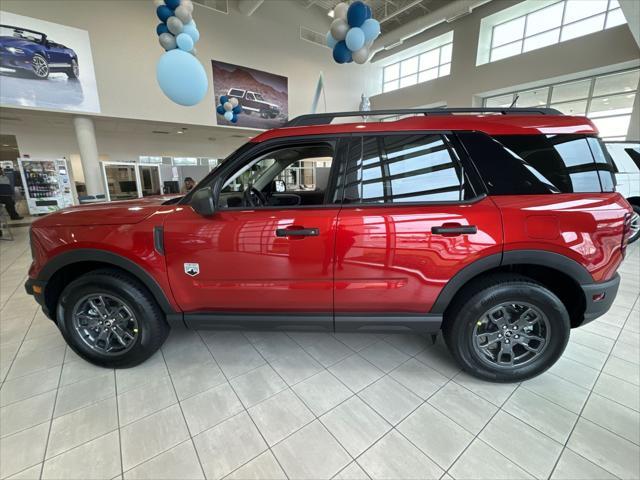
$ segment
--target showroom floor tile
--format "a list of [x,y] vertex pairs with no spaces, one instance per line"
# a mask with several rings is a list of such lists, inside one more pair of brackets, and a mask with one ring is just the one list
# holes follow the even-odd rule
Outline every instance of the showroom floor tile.
[[461,372],[439,340],[435,346],[421,336],[402,335],[173,331],[162,350],[137,368],[114,371],[90,365],[66,347],[54,324],[46,318],[22,288],[30,259],[26,228],[14,228],[15,242],[0,242],[0,478],[249,479],[504,479],[527,478],[575,479],[640,478],[640,246],[632,246],[621,269],[622,283],[615,304],[607,314],[582,329],[574,331],[563,358],[545,374],[521,384],[490,384]]

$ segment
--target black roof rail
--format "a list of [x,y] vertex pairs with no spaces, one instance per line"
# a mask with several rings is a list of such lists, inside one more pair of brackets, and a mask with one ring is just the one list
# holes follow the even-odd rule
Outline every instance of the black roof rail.
[[342,112],[307,114],[296,117],[284,125],[287,127],[310,126],[330,124],[335,118],[348,117],[383,116],[418,115],[447,115],[461,113],[474,113],[478,114],[487,113],[495,113],[505,115],[516,114],[563,115],[561,111],[551,108],[486,108],[482,107],[478,108],[442,108],[408,109],[379,110]]

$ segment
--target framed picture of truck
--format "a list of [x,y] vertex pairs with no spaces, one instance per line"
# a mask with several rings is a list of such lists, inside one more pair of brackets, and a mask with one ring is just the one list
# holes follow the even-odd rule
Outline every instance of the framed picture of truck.
[[[288,81],[287,77],[274,74],[250,68],[212,60],[212,64],[214,91],[214,100],[213,111],[218,104],[221,96],[233,97],[237,99],[243,110],[238,119],[237,126],[266,129],[282,126],[288,121]],[[233,125],[221,115],[216,114],[218,125]]]

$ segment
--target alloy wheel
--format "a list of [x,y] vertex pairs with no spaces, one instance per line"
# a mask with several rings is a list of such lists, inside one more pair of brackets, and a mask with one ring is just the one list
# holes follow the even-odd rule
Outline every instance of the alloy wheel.
[[49,67],[47,62],[42,56],[38,55],[34,55],[32,60],[32,64],[35,75],[41,78],[46,78],[49,73]]
[[80,76],[79,75],[79,68],[78,64],[76,60],[72,60],[72,67],[73,75],[76,77]]
[[537,359],[545,350],[548,343],[550,331],[548,318],[538,308],[529,304],[528,303],[502,303],[485,312],[475,324],[473,332],[473,347],[475,352],[482,361],[489,364],[493,367],[506,368],[520,367]]
[[634,211],[631,217],[630,224],[630,237],[628,237],[634,241],[635,241],[640,233],[640,214]]
[[89,348],[103,355],[120,355],[131,349],[136,342],[139,334],[138,322],[132,310],[122,299],[110,294],[92,294],[84,297],[77,302],[72,314],[73,325],[78,335]]

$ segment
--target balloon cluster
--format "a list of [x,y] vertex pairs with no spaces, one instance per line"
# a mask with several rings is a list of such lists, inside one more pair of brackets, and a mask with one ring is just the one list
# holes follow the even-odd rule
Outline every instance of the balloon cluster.
[[340,64],[354,61],[359,64],[365,64],[369,57],[371,45],[380,34],[380,25],[378,21],[372,18],[372,12],[370,7],[361,1],[357,0],[350,5],[344,2],[338,4],[334,9],[334,19],[326,37],[327,45],[333,49],[333,59]]
[[157,64],[157,81],[163,92],[173,101],[181,105],[190,106],[197,104],[203,99],[208,88],[208,79],[204,68],[195,57],[196,51],[194,45],[199,40],[200,35],[192,15],[194,7],[191,0],[154,0],[157,15],[161,22],[155,27],[159,42],[165,51]]
[[218,114],[223,116],[228,121],[235,124],[238,120],[238,115],[242,113],[242,108],[237,98],[233,97],[229,97],[222,95],[224,96],[220,96],[220,104],[218,105],[216,110]]

